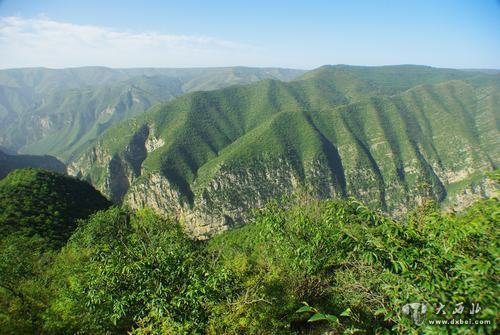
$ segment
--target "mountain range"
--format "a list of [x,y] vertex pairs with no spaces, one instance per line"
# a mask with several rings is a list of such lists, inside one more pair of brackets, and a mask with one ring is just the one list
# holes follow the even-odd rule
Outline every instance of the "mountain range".
[[[0,334],[307,334],[440,332],[423,314],[421,326],[408,316],[423,306],[437,306],[443,299],[453,306],[436,321],[454,321],[453,302],[481,306],[475,320],[492,321],[466,329],[476,333],[495,333],[496,226],[498,223],[500,72],[432,68],[423,66],[327,66],[303,72],[242,68],[199,70],[190,88],[171,90],[172,78],[105,68],[67,69],[67,70],[12,70],[10,88],[17,87],[20,95],[5,93],[0,136]],[[16,109],[11,107],[37,101],[48,108]],[[141,104],[137,87],[148,87]],[[110,108],[109,119],[102,119],[98,111]],[[20,92],[33,92],[25,100]],[[100,95],[101,88],[114,94]]]
[[317,198],[336,198],[353,196],[386,213],[397,216],[429,198],[456,208],[469,201],[472,196],[492,194],[494,186],[483,177],[485,172],[498,168],[499,155],[500,74],[406,65],[400,66],[366,67],[338,65],[322,67],[305,73],[289,82],[267,79],[246,85],[238,85],[216,90],[188,93],[169,102],[156,105],[138,116],[110,126],[94,143],[72,157],[68,172],[86,180],[117,203],[124,203],[133,208],[151,207],[162,213],[174,213],[195,237],[204,238],[244,222],[251,214],[250,209],[261,206],[271,199],[293,193],[302,192]]
[[51,154],[66,162],[86,148],[98,136],[112,124],[140,114],[156,103],[167,101],[184,93],[201,90],[211,90],[238,84],[245,84],[268,78],[283,80],[290,80],[304,72],[300,70],[272,68],[248,68],[244,67],[212,68],[161,69],[151,68],[123,69],[113,69],[102,67],[85,67],[81,68],[59,69],[33,68],[0,70],[0,146],[12,151],[27,154]]

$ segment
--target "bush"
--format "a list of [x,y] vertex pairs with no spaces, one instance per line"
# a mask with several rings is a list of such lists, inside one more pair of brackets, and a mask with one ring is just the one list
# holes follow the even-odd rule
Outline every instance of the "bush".
[[[19,281],[22,294],[33,300],[28,304],[18,299],[1,316],[0,322],[16,332],[112,334],[278,334],[298,333],[302,334],[405,333],[492,333],[496,328],[496,287],[498,275],[494,266],[498,255],[496,226],[499,221],[499,200],[493,199],[478,202],[461,215],[440,213],[435,205],[428,203],[409,214],[405,220],[396,221],[369,209],[356,200],[301,201],[273,202],[258,212],[254,221],[242,227],[222,234],[207,242],[191,241],[173,219],[159,217],[147,209],[135,212],[114,208],[95,214],[79,226],[66,246],[55,255],[37,248],[37,237],[16,236],[2,241],[1,257],[6,261],[0,282],[2,297],[9,295],[8,282]],[[467,310],[471,303],[479,302],[482,310],[471,318],[491,320],[493,324],[464,327],[416,325],[401,310],[403,305],[414,302],[425,303],[429,309],[425,318],[451,318],[454,305],[462,302]],[[440,303],[446,304],[447,314],[436,316],[433,309]],[[20,322],[24,315],[34,322]],[[16,254],[24,261],[16,264]]]

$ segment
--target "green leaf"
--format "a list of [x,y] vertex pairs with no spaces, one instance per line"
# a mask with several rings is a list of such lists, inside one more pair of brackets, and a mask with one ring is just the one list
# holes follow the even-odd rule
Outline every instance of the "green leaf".
[[327,314],[324,316],[326,317],[324,318],[332,324],[338,324],[339,322],[338,318],[335,315]]
[[350,316],[351,314],[351,310],[352,309],[348,308],[347,309],[343,311],[340,315],[343,316]]
[[316,313],[318,314],[315,314],[308,319],[308,322],[312,322],[323,321],[327,320],[327,319],[326,315],[321,313]]
[[303,306],[297,310],[296,313],[313,312],[315,312],[315,309],[310,306]]

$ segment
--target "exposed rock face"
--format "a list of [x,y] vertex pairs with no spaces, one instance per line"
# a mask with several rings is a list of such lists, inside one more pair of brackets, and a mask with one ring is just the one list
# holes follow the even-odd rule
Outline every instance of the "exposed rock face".
[[500,185],[490,178],[486,177],[482,177],[478,182],[472,182],[463,189],[459,191],[455,194],[449,197],[443,207],[447,211],[462,211],[468,207],[474,202],[481,198],[487,198],[498,197],[500,193]]
[[166,178],[161,175],[156,173],[152,173],[145,178],[143,178],[132,186],[127,195],[124,201],[133,208],[136,209],[144,207],[149,207],[159,212],[168,213],[176,213],[180,215],[190,207],[186,204],[181,194],[173,188],[170,182]]
[[124,202],[134,209],[145,207],[151,208],[162,214],[169,215],[174,214],[185,226],[187,231],[192,235],[200,239],[204,239],[217,232],[227,229],[230,224],[225,217],[222,217],[214,213],[203,211],[209,209],[190,205],[188,201],[172,185],[166,178],[159,174],[152,173],[132,186],[124,200]]
[[[465,181],[475,172],[489,170],[488,166],[472,161],[456,171],[432,162],[412,160],[406,162],[401,166],[403,176],[395,174],[384,177],[378,169],[359,166],[355,168],[337,171],[330,169],[324,157],[316,158],[300,169],[285,157],[260,157],[246,163],[221,166],[208,182],[192,185],[193,198],[189,198],[160,172],[148,172],[140,168],[148,149],[146,143],[160,143],[145,128],[132,137],[132,141],[122,155],[111,155],[98,147],[91,151],[92,155],[81,161],[82,165],[72,164],[70,171],[81,176],[92,176],[91,180],[98,189],[117,203],[124,203],[135,209],[149,207],[166,215],[175,215],[185,226],[187,231],[195,238],[204,239],[243,223],[252,216],[252,209],[264,206],[269,200],[299,191],[307,190],[308,195],[319,198],[338,198],[348,196],[355,196],[374,208],[378,208],[394,216],[399,216],[429,198],[441,202],[447,197],[447,185]],[[484,178],[481,182],[465,186],[462,191],[447,200],[446,209],[460,210],[479,198],[493,195],[497,186],[491,180]],[[354,164],[347,154],[342,161],[349,166]]]
[[[283,157],[256,159],[249,164],[226,166],[221,167],[206,185],[193,185],[194,201],[188,198],[161,173],[140,171],[134,164],[137,160],[127,159],[127,154],[122,157],[117,155],[111,156],[97,148],[93,151],[94,169],[96,164],[106,166],[105,180],[100,190],[118,204],[122,202],[134,209],[149,207],[164,215],[175,215],[185,226],[190,235],[199,239],[206,239],[213,235],[242,224],[252,216],[252,209],[264,206],[269,200],[299,191],[318,198],[337,198],[354,195],[375,208],[380,208],[395,216],[399,216],[429,198],[441,201],[446,197],[446,181],[464,181],[470,175],[469,171],[476,171],[472,167],[454,172],[444,169],[439,170],[440,179],[435,172],[421,171],[416,161],[409,161],[403,167],[407,179],[401,179],[396,176],[391,180],[380,181],[373,170],[362,168],[345,171],[333,172],[327,166],[325,158],[318,158],[312,161],[302,170],[298,170],[293,163]],[[492,195],[497,186],[490,180],[485,178],[480,183],[469,186],[448,201],[446,208],[460,210],[479,198]],[[129,154],[137,151],[140,158],[143,152],[136,148],[152,140],[148,137],[142,136],[148,132],[143,129],[141,135],[134,136],[132,145],[125,152]],[[338,173],[344,175],[339,180]]]
[[150,153],[164,145],[164,142],[162,138],[149,137],[146,142],[145,145],[148,154],[149,153]]
[[[337,198],[354,196],[373,208],[397,217],[430,198],[458,210],[476,198],[491,194],[495,186],[487,181],[478,182],[485,172],[496,169],[500,161],[498,119],[500,96],[500,81],[496,78],[463,79],[461,73],[441,73],[427,84],[425,79],[435,70],[423,69],[421,75],[416,77],[413,69],[406,77],[407,84],[401,86],[400,78],[385,79],[386,69],[352,69],[341,67],[320,70],[308,77],[288,84],[275,81],[265,81],[254,85],[235,87],[213,92],[200,92],[188,95],[158,107],[146,115],[107,132],[98,143],[75,161],[70,171],[88,180],[117,203],[123,202],[134,208],[151,207],[159,212],[177,216],[192,236],[202,239],[245,222],[252,216],[252,209],[264,206],[269,200],[301,192],[316,198]],[[372,71],[380,71],[382,75],[371,76]],[[405,68],[397,76],[405,76]]]

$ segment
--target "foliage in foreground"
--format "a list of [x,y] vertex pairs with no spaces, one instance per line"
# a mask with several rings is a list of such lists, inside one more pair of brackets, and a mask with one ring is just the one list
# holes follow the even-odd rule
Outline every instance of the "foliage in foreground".
[[[69,333],[102,334],[106,333],[161,334],[285,334],[289,333],[318,334],[331,330],[332,334],[424,332],[428,333],[468,333],[472,326],[416,326],[400,310],[408,302],[423,302],[429,305],[428,318],[436,317],[433,309],[440,303],[446,304],[448,311],[443,317],[450,317],[456,303],[464,302],[466,314],[471,303],[479,302],[482,310],[472,318],[492,320],[492,325],[473,327],[474,333],[492,333],[496,326],[496,303],[498,275],[495,262],[498,257],[497,234],[500,207],[496,198],[479,202],[460,215],[440,213],[434,205],[428,204],[411,213],[405,220],[398,222],[377,214],[353,199],[343,201],[293,201],[271,203],[258,213],[253,223],[223,234],[205,243],[189,240],[173,220],[159,217],[147,210],[132,213],[116,208],[97,213],[79,227],[66,246],[56,253],[38,248],[36,238],[10,236],[1,240],[0,255],[0,329],[5,333]],[[15,291],[8,288],[11,282],[19,283]],[[16,263],[16,252],[23,261]]]
[[58,248],[64,245],[76,227],[76,220],[85,219],[95,212],[110,207],[111,203],[89,184],[78,179],[42,169],[34,168],[13,170],[6,178],[0,180],[0,238],[15,233],[23,234],[29,236],[42,236],[51,247]]

